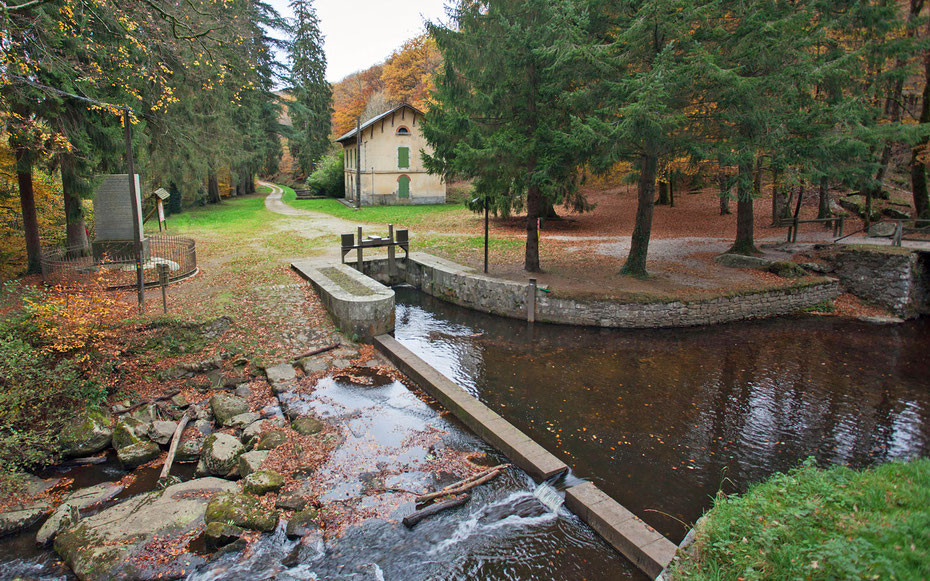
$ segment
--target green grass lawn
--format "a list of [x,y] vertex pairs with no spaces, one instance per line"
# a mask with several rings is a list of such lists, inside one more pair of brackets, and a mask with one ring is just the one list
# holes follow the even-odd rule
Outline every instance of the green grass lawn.
[[409,205],[393,206],[364,206],[358,210],[346,206],[342,203],[335,199],[307,200],[296,200],[296,195],[291,187],[281,186],[284,190],[283,201],[296,208],[325,213],[342,218],[366,223],[379,224],[393,223],[399,226],[408,227],[424,225],[432,225],[438,221],[447,223],[449,219],[455,220],[460,216],[472,216],[473,214],[462,204]]
[[221,204],[209,204],[205,206],[186,209],[181,213],[168,216],[168,234],[188,234],[199,231],[224,231],[239,232],[257,229],[266,224],[271,220],[278,220],[279,216],[268,211],[264,206],[264,195],[257,194],[250,196],[222,200]]
[[744,495],[718,496],[712,509],[698,527],[692,554],[673,566],[674,570],[669,579],[721,580],[728,579],[929,579],[930,572],[930,459],[921,459],[905,463],[893,462],[860,472],[841,466],[820,470],[810,461],[786,474],[779,474],[754,486]]

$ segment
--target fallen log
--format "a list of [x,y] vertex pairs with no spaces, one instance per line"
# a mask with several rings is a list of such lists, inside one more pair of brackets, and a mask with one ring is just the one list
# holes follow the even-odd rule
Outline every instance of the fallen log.
[[294,358],[293,361],[313,356],[327,352],[335,349],[341,346],[341,343],[337,342],[328,346],[316,349],[299,355]]
[[181,436],[190,419],[189,413],[185,413],[179,422],[171,441],[167,457],[163,468],[159,476],[159,480],[165,479],[169,475],[177,450]]
[[470,495],[466,494],[460,497],[454,498],[444,502],[432,505],[424,509],[418,510],[402,519],[403,524],[410,529],[422,520],[445,510],[459,506],[465,503],[470,499]]
[[415,499],[418,504],[432,500],[439,497],[457,494],[467,491],[494,478],[512,465],[509,464],[503,464],[489,468],[434,492],[421,495]]
[[129,407],[125,410],[119,413],[123,414],[129,413],[142,406],[160,401],[168,400],[169,399],[180,393],[181,390],[176,390],[166,395],[148,399],[140,402]]

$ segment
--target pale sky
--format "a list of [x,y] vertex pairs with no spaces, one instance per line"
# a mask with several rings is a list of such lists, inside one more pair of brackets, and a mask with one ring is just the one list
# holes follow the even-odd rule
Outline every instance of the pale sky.
[[[365,69],[384,60],[405,41],[422,32],[426,21],[447,21],[445,6],[447,0],[401,0],[393,2],[386,0],[316,0],[312,3],[316,9],[322,32],[325,38],[324,45],[327,61],[327,81],[336,82],[354,72]],[[292,13],[288,5],[291,0],[266,0],[283,15],[290,17]]]

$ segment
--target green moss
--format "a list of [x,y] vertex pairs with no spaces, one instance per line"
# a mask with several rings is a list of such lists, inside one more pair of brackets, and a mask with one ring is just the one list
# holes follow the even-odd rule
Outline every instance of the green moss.
[[274,530],[278,521],[278,514],[273,510],[264,508],[256,498],[245,494],[222,493],[213,497],[208,504],[205,515],[206,523],[219,522],[235,525],[246,529],[266,532]]
[[673,567],[670,579],[925,579],[930,577],[930,544],[925,542],[930,525],[930,459],[921,459],[906,463],[891,463],[860,472],[841,466],[824,470],[817,468],[812,460],[786,474],[777,474],[768,480],[754,486],[744,495],[719,496],[697,530],[693,550]]

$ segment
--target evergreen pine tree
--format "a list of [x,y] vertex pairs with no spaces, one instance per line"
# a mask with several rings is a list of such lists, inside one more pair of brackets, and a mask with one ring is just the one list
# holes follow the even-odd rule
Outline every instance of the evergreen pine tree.
[[304,176],[309,176],[320,160],[332,147],[329,140],[332,112],[332,88],[326,80],[326,58],[323,49],[323,38],[316,13],[311,0],[293,0],[290,5],[295,15],[291,29],[292,38],[289,44],[291,92],[293,100],[289,105],[289,111],[293,126],[293,131],[289,139],[289,148]]

